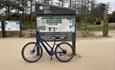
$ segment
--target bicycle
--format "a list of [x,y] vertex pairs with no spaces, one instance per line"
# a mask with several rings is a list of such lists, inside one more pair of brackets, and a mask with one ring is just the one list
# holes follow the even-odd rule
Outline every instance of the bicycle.
[[[58,44],[56,44],[58,38],[58,40],[62,40],[66,37],[61,37],[53,35],[52,37],[54,41],[53,43],[53,47],[52,47],[48,44],[46,40],[42,39],[40,33],[39,35],[39,31],[38,33],[37,31],[36,42],[30,42],[23,46],[25,47],[22,48],[22,52],[21,53],[24,60],[30,63],[33,63],[39,60],[41,59],[39,58],[41,58],[43,54],[43,50],[42,47],[44,47],[44,48],[51,57],[50,61],[51,60],[53,59],[52,56],[55,55],[57,59],[61,62],[66,62],[70,61],[73,57],[73,55],[74,57],[72,48],[71,44],[70,44],[66,42],[62,42]],[[45,46],[47,45],[50,49],[49,49]],[[29,54],[26,54],[27,53]]]

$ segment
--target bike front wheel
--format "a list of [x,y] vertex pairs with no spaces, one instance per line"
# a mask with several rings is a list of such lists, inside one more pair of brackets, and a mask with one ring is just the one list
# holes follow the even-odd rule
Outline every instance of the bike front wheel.
[[30,63],[33,63],[39,60],[41,57],[43,53],[43,51],[42,47],[36,44],[36,42],[30,42],[28,43],[22,48],[22,52],[21,53],[24,60]]
[[56,52],[55,55],[58,60],[62,62],[66,62],[70,61],[73,57],[74,56],[73,53],[72,47],[69,43],[65,42],[61,42],[63,43],[60,43],[56,46],[55,51]]

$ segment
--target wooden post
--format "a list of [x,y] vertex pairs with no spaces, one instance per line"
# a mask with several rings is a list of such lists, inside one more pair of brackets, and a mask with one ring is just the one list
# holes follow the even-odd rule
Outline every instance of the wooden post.
[[5,35],[5,24],[3,20],[2,22],[2,36],[4,39]]
[[103,37],[107,37],[108,35],[108,18],[107,11],[104,12],[104,13],[103,26]]

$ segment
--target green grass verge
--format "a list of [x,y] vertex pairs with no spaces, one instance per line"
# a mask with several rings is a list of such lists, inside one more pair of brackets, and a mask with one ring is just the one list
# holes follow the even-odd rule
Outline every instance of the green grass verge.
[[[87,31],[102,31],[103,29],[103,25],[88,25],[87,27]],[[109,30],[115,30],[115,23],[109,23]],[[78,29],[76,30],[80,30],[80,31],[85,29],[82,27],[80,28],[82,29]]]

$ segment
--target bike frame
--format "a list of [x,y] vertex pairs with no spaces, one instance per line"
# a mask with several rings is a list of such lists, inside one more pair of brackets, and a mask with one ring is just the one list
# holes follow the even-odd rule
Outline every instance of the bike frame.
[[[36,37],[36,39],[38,47],[40,46],[41,47],[42,45],[50,56],[54,55],[55,53],[59,53],[61,52],[57,52],[53,51],[54,48],[56,44],[56,39],[54,40],[53,47],[50,46],[47,42],[46,40],[45,42],[45,40],[41,38],[40,34],[38,33]],[[51,50],[49,50],[46,46],[47,44],[48,48],[49,46]],[[46,44],[46,45],[45,46],[45,44]]]

